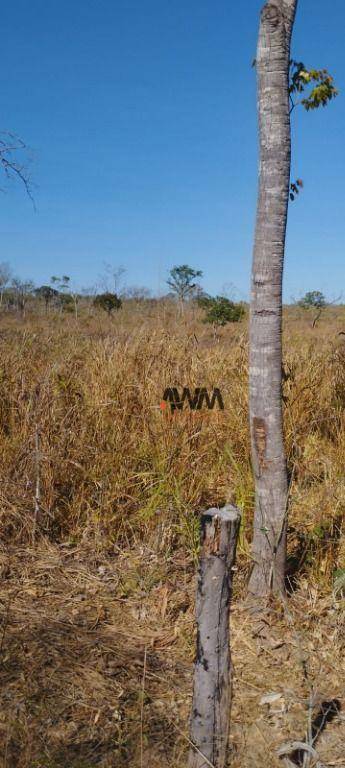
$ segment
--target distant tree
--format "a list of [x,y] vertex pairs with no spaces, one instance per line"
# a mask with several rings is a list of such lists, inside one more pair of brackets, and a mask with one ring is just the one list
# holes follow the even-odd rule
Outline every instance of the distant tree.
[[101,278],[101,283],[103,288],[105,292],[112,292],[118,296],[122,295],[123,291],[123,279],[126,272],[126,268],[123,265],[115,266],[107,262],[104,262],[104,274]]
[[70,277],[66,275],[61,276],[63,277],[53,276],[52,275],[50,282],[57,287],[57,288],[60,292],[65,293],[68,291],[70,282]]
[[57,276],[53,275],[50,280],[51,284],[55,286],[57,290],[57,297],[60,308],[61,314],[63,311],[72,312],[72,305],[74,302],[74,309],[77,314],[75,299],[75,292],[70,290],[70,285],[71,279],[68,275]]
[[2,262],[0,265],[0,306],[2,306],[3,300],[3,294],[6,287],[9,283],[12,275],[12,271],[10,265],[6,262]]
[[25,312],[27,303],[34,290],[34,283],[30,280],[22,280],[17,277],[12,280],[11,286],[14,298],[14,302],[18,310],[21,312],[22,316],[25,316]]
[[327,306],[326,298],[323,293],[317,290],[312,291],[308,291],[305,295],[298,303],[299,306],[306,310],[316,310],[316,314],[313,319],[312,324],[312,328],[316,328],[315,327],[322,314],[323,309]]
[[45,310],[47,314],[50,305],[54,298],[58,297],[58,291],[50,286],[42,285],[34,290],[35,295],[40,299],[42,299],[45,303]]
[[151,291],[144,286],[132,286],[127,288],[124,293],[124,297],[128,299],[132,299],[139,302],[149,299],[151,295]]
[[244,307],[240,304],[235,303],[223,296],[218,296],[214,297],[203,295],[197,301],[198,305],[207,311],[204,318],[204,323],[209,323],[216,327],[224,326],[228,323],[233,322],[238,322],[243,316],[245,312]]
[[181,309],[183,309],[183,305],[186,300],[193,297],[198,290],[200,290],[200,286],[194,281],[198,277],[202,277],[202,270],[196,270],[185,264],[184,265],[176,266],[170,270],[170,277],[167,281],[167,283],[174,295],[177,296],[180,303]]
[[74,309],[75,319],[78,320],[78,311],[81,295],[79,291],[75,285],[70,287],[69,294],[68,294],[71,300],[71,303],[73,303]]
[[87,309],[87,313],[89,316],[93,313],[94,301],[97,294],[98,290],[96,285],[92,285],[81,288],[80,292],[80,296],[84,298]]
[[107,312],[109,316],[111,315],[114,310],[116,311],[120,309],[122,305],[121,299],[115,294],[108,292],[98,295],[94,300],[94,305],[102,309]]
[[298,305],[306,309],[311,308],[323,309],[326,305],[326,299],[323,293],[317,290],[313,290],[306,293],[304,297],[298,301]]

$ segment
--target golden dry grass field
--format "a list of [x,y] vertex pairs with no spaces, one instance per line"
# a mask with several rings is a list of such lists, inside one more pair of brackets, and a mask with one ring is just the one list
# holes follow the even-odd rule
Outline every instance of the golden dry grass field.
[[[253,488],[250,464],[247,406],[247,320],[222,328],[217,339],[195,311],[188,310],[181,319],[169,303],[126,304],[115,316],[81,314],[79,320],[63,315],[14,317],[3,314],[0,323],[0,501],[1,507],[0,768],[144,768],[185,768],[194,653],[194,598],[200,510],[230,501],[240,506],[242,516],[231,620],[234,685],[231,738],[232,768],[286,767],[277,750],[288,741],[303,741],[310,720],[320,732],[315,744],[322,765],[345,768],[345,594],[340,577],[345,565],[345,307],[327,309],[313,329],[309,312],[288,307],[284,315],[284,390],[286,443],[291,487],[289,529],[290,594],[285,605],[275,601],[258,620],[244,601],[249,570]],[[221,388],[225,410],[162,412],[160,404],[165,386]],[[298,749],[290,765],[303,765]]]

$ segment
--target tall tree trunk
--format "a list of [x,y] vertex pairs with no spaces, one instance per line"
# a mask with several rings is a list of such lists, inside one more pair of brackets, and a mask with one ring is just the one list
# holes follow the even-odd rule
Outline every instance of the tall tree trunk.
[[288,483],[283,437],[282,410],[282,281],[290,181],[290,167],[291,145],[288,85],[289,81],[290,42],[298,0],[268,0],[261,12],[256,64],[258,83],[258,104],[260,155],[258,199],[251,288],[250,345],[250,418],[252,461],[255,478],[256,501],[254,519],[253,550],[253,567],[249,583],[249,592],[257,596],[266,596],[271,590],[277,592],[283,589],[286,559],[286,522]]

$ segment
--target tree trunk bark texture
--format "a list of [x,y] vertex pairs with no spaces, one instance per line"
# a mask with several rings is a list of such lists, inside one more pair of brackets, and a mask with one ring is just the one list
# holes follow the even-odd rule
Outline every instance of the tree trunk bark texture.
[[235,560],[236,547],[240,523],[240,512],[230,505],[220,509],[211,509],[204,513],[201,520],[201,552],[196,601],[197,647],[194,677],[194,688],[191,721],[191,748],[189,758],[189,768],[225,768],[227,753],[229,729],[231,695],[229,632],[229,615],[232,577],[231,570]]
[[282,283],[288,203],[289,199],[291,142],[288,86],[289,82],[290,42],[298,0],[268,0],[261,13],[256,65],[258,84],[259,150],[260,150],[258,199],[251,286],[250,341],[250,420],[252,461],[255,478],[255,503],[253,545],[253,567],[249,583],[249,592],[257,597],[266,596],[270,591],[279,592],[284,589],[286,554],[286,521],[288,488],[286,462],[283,438],[282,407]]

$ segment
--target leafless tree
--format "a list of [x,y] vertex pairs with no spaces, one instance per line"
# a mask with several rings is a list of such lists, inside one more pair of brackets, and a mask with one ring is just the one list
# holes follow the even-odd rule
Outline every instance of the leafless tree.
[[89,316],[93,314],[94,307],[93,303],[98,291],[97,285],[91,285],[93,286],[84,287],[80,289],[80,294],[84,299],[86,303],[87,307],[87,313]]
[[6,287],[9,283],[12,276],[12,271],[10,266],[7,261],[0,263],[0,307],[3,303],[3,294]]
[[124,294],[124,298],[131,299],[140,302],[150,298],[151,296],[151,290],[144,286],[130,286],[125,290]]
[[12,281],[11,285],[14,295],[17,308],[24,318],[25,315],[26,307],[28,301],[34,290],[34,283],[30,280],[22,280],[18,277],[15,277]]
[[103,262],[104,269],[104,273],[100,279],[102,288],[105,292],[110,291],[120,296],[124,293],[123,279],[126,272],[126,268],[121,265],[115,266],[107,262]]

